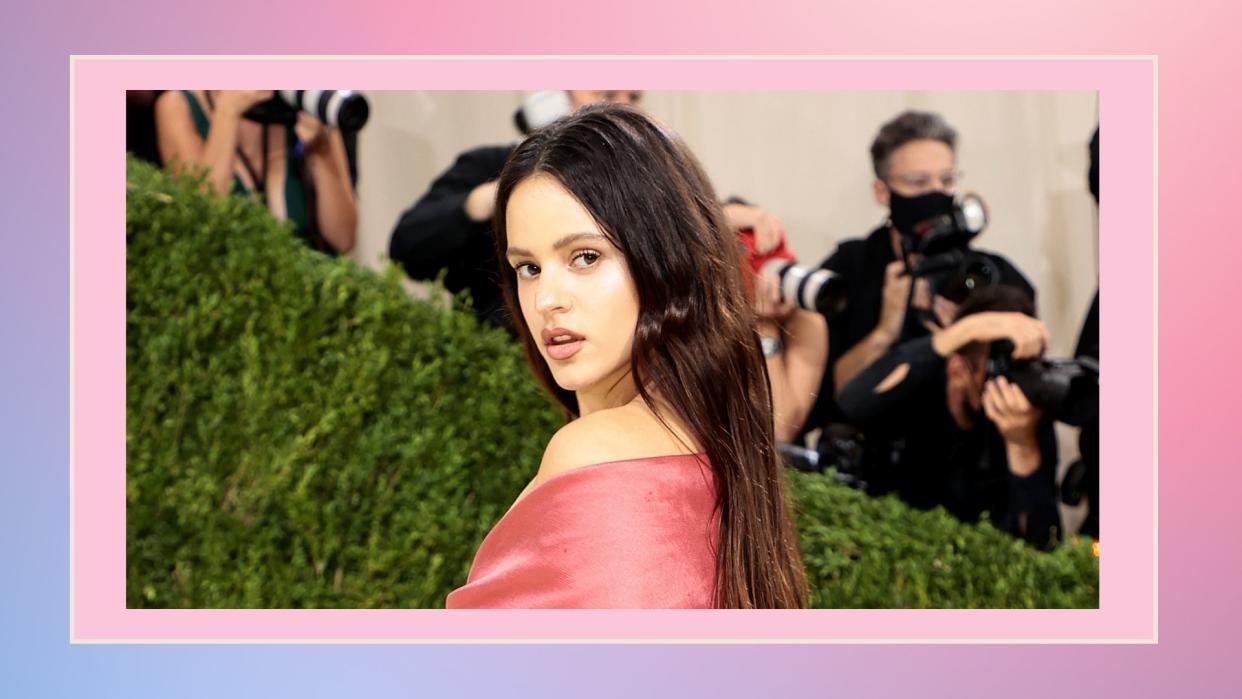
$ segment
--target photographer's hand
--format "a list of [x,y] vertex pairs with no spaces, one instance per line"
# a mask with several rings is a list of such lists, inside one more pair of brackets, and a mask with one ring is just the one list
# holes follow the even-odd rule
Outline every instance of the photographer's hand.
[[1005,441],[1009,468],[1013,474],[1024,477],[1031,475],[1039,468],[1041,457],[1037,432],[1041,411],[1030,403],[1020,388],[1001,376],[987,382],[984,388],[982,401],[985,414],[996,426]]
[[778,282],[768,275],[760,273],[754,276],[754,285],[755,297],[753,305],[756,315],[762,319],[782,321],[788,317],[795,307],[794,301],[790,299],[782,301]]
[[490,219],[494,212],[498,186],[498,181],[492,180],[479,185],[470,191],[463,204],[463,208],[468,218],[473,221],[480,222]]
[[330,128],[323,122],[304,111],[298,111],[297,120],[294,127],[297,138],[302,143],[303,153],[309,154],[321,152],[330,145]]
[[882,292],[883,296],[880,319],[876,329],[885,338],[890,346],[900,335],[907,308],[907,301],[910,297],[910,289],[913,279],[906,272],[904,263],[898,260],[889,263],[885,270],[885,278]]
[[785,227],[781,219],[763,208],[735,202],[726,204],[722,207],[729,227],[735,233],[747,229],[753,230],[756,250],[761,255],[766,254],[777,248],[785,239]]

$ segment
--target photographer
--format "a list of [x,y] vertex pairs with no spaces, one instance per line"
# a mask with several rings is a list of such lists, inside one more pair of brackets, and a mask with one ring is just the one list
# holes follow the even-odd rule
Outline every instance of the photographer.
[[[841,276],[847,285],[848,306],[829,320],[831,342],[828,366],[806,427],[812,428],[843,420],[833,398],[837,391],[896,344],[925,335],[948,322],[955,314],[956,304],[934,292],[925,278],[913,278],[909,271],[921,261],[920,254],[908,252],[917,247],[920,223],[953,210],[953,195],[960,180],[955,153],[957,133],[939,114],[906,111],[882,126],[870,148],[874,174],[873,193],[876,202],[890,211],[886,221],[863,239],[845,240],[820,266]],[[1016,287],[1033,300],[1036,292],[1023,275],[1007,259],[987,251],[968,251],[989,264],[996,276],[994,283]]]
[[277,220],[292,220],[296,233],[317,250],[342,254],[352,249],[356,240],[357,211],[341,132],[303,111],[296,112],[296,123],[291,127],[278,123],[259,123],[246,116],[251,109],[275,98],[272,90],[239,91],[168,91],[160,95],[154,104],[160,159],[175,173],[206,168],[207,184],[220,193],[257,194]]
[[1034,317],[1033,303],[1019,289],[994,286],[976,292],[963,305],[955,321],[943,329],[892,348],[844,386],[838,399],[843,413],[866,432],[865,478],[872,493],[895,492],[913,506],[927,508],[940,505],[963,521],[974,521],[986,511],[996,526],[1043,548],[1054,542],[1060,527],[1054,484],[1058,448],[1051,420],[1032,404],[1018,386],[1002,377],[986,378],[992,343],[1003,340],[1012,343],[1012,360],[1034,359],[1041,355],[1051,342],[1046,327]]

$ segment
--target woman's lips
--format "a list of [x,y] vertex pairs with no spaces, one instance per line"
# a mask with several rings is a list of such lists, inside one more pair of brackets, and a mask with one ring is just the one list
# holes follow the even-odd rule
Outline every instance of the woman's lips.
[[547,345],[547,351],[550,358],[558,360],[565,360],[575,355],[582,347],[584,341],[580,339],[569,342],[558,344],[551,344]]
[[574,332],[563,328],[558,327],[543,329],[541,336],[550,358],[558,360],[565,360],[576,354],[581,348],[585,338]]

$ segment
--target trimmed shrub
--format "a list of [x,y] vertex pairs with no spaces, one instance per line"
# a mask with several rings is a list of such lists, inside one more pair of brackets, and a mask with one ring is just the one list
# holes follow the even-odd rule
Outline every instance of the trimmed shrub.
[[505,332],[481,328],[471,314],[409,299],[393,269],[385,277],[308,249],[253,200],[202,196],[193,181],[172,181],[156,169],[130,162],[127,216],[127,598],[130,607],[435,607],[465,578],[476,544],[533,474],[543,447],[560,421]]
[[[191,179],[176,179],[133,159],[128,164],[127,225],[127,601],[128,607],[295,608],[441,607],[448,592],[463,583],[477,545],[533,474],[545,444],[562,420],[559,410],[539,389],[518,348],[504,331],[481,326],[471,313],[436,302],[410,299],[394,266],[382,275],[308,249],[252,199],[206,196]],[[1085,546],[1041,554],[987,525],[963,525],[942,512],[914,512],[894,499],[871,499],[816,475],[791,474],[804,553],[817,607],[1028,607],[1097,606],[1098,566]]]
[[1098,608],[1098,560],[1087,543],[1072,543],[1045,554],[994,527],[983,517],[978,524],[964,524],[941,508],[925,512],[912,508],[894,496],[873,497],[841,485],[822,475],[790,472],[796,518],[805,565],[812,584],[812,606],[823,608]]

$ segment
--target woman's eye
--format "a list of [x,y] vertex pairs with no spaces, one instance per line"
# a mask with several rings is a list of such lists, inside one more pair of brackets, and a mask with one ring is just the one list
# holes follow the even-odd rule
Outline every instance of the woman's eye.
[[539,273],[538,267],[530,263],[520,263],[514,267],[518,277],[522,279],[530,279]]
[[579,268],[588,267],[596,262],[601,256],[599,252],[588,250],[584,250],[575,253],[571,261],[572,265]]

